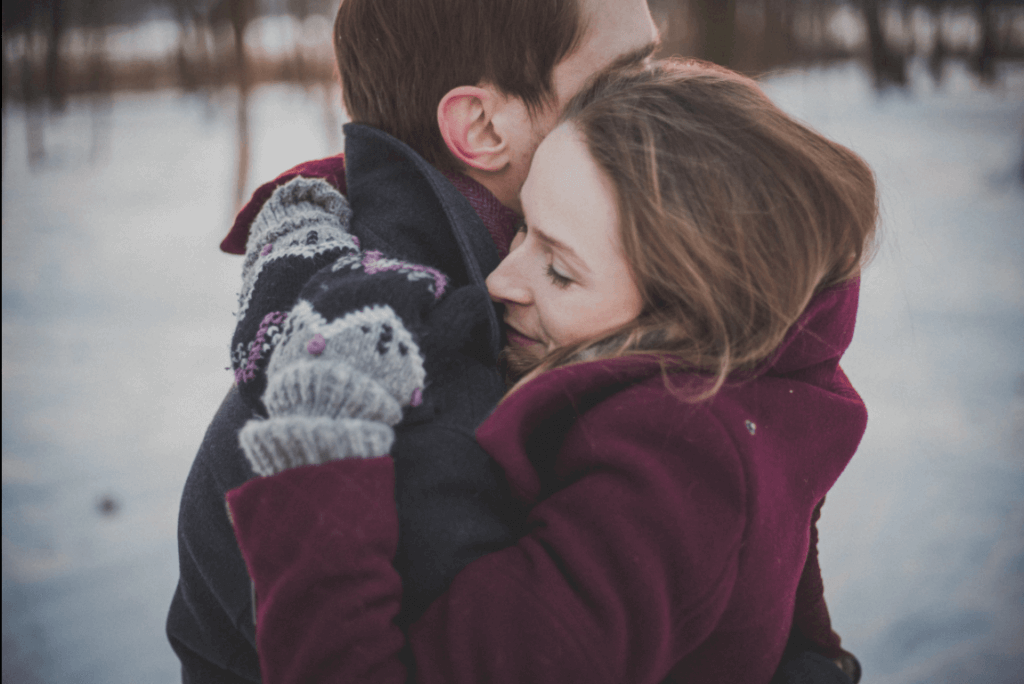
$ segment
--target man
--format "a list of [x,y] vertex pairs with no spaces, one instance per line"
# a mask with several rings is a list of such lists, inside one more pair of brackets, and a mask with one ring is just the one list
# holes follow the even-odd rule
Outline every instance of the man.
[[[562,108],[591,75],[616,62],[643,61],[656,48],[657,34],[645,0],[491,0],[344,0],[335,23],[335,44],[346,107],[356,127],[347,128],[346,155],[300,165],[257,190],[221,246],[225,251],[244,254],[250,226],[276,189],[297,176],[324,178],[352,201],[353,222],[383,245],[394,246],[422,263],[433,258],[444,261],[461,248],[461,260],[451,261],[453,270],[465,269],[465,286],[487,273],[509,249],[519,208],[518,194],[538,144],[553,127]],[[183,494],[179,522],[180,578],[168,619],[168,635],[183,664],[185,682],[260,682],[250,584],[225,512],[224,493],[254,476],[238,446],[238,432],[254,413],[235,388],[215,416],[197,456]],[[475,369],[451,378],[438,402],[460,409],[470,437],[455,450],[450,466],[460,479],[459,519],[471,521],[429,548],[402,550],[395,563],[422,580],[410,592],[419,602],[406,607],[408,620],[466,563],[509,542],[512,532],[503,515],[499,481],[471,438],[472,424],[482,419],[500,394],[494,357],[483,352]],[[432,520],[443,522],[450,513],[415,508],[422,503],[414,496],[403,496],[402,478],[417,486],[416,460],[400,455],[437,447],[438,437],[413,424],[396,428],[397,495],[403,533],[430,539]],[[427,203],[449,221],[455,240],[433,243],[421,205]],[[493,328],[480,320],[461,323],[482,347],[495,347]],[[489,497],[474,496],[474,489],[492,493]],[[440,171],[450,184],[439,185]]]

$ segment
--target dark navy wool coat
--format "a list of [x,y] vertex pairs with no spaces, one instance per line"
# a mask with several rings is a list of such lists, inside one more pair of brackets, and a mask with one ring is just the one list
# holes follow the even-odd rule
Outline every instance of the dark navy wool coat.
[[[274,189],[298,175],[325,178],[346,194],[353,212],[350,228],[364,250],[380,250],[385,256],[437,269],[449,278],[444,314],[431,317],[431,330],[417,331],[429,381],[421,405],[407,412],[395,431],[394,460],[395,484],[390,497],[398,504],[401,540],[393,563],[406,579],[401,623],[415,619],[466,563],[513,542],[522,516],[496,466],[475,439],[474,431],[497,403],[506,388],[496,366],[500,342],[499,322],[483,281],[497,264],[499,251],[491,236],[496,226],[484,224],[469,198],[406,145],[373,128],[351,124],[345,126],[346,155],[301,165],[257,190],[221,247],[226,251],[243,253],[248,227]],[[250,581],[226,514],[224,495],[254,476],[238,444],[238,431],[255,415],[234,387],[225,399],[206,434],[187,481],[179,514],[179,581],[166,623],[169,640],[182,662],[184,682],[260,682]],[[391,295],[381,292],[383,304]]]

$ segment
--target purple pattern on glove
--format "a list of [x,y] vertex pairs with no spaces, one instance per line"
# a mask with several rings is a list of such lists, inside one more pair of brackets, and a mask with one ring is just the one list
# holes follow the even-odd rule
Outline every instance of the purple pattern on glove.
[[287,312],[276,311],[268,313],[262,320],[255,337],[250,347],[249,354],[246,365],[235,372],[235,383],[240,384],[254,379],[257,371],[257,363],[264,355],[265,341],[270,327],[282,324],[287,317]]

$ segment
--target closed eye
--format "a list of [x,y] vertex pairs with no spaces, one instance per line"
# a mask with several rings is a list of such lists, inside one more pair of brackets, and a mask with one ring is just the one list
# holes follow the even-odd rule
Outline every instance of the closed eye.
[[573,281],[570,277],[558,272],[555,268],[553,264],[548,264],[546,270],[547,275],[557,287],[563,288],[567,288]]

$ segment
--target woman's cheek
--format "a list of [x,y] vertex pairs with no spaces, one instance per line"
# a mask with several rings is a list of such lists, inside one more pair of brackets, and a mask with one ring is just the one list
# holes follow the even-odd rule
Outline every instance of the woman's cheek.
[[541,327],[549,351],[572,344],[582,338],[579,333],[580,313],[571,295],[560,289],[557,293],[549,293],[553,295],[546,301],[546,305],[540,313]]

